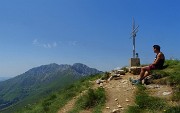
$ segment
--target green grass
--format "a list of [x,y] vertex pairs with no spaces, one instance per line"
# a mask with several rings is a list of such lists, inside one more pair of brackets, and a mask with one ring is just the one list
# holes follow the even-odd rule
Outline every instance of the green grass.
[[175,107],[169,107],[166,111],[165,109],[165,113],[180,113],[180,106],[173,106]]
[[174,91],[172,98],[173,101],[180,101],[180,61],[178,60],[172,60],[167,62],[171,65],[170,66],[169,68],[171,69],[169,79],[170,84],[173,88],[173,93]]
[[180,60],[166,60],[165,63],[165,65],[168,65],[168,68],[175,68],[175,70],[177,66],[180,65],[179,62],[180,64]]
[[[180,100],[180,95],[179,88],[177,91],[175,87],[174,92],[172,97],[172,101],[176,101],[179,102]],[[179,85],[178,84],[178,86],[179,86]]]
[[150,95],[146,92],[146,88],[144,86],[140,85],[136,86],[138,87],[138,89],[136,93],[135,101],[136,105],[132,106],[130,106],[126,112],[129,113],[143,113],[144,111],[153,113],[161,111],[167,107],[165,106],[167,106],[165,101],[164,100],[157,97],[148,96]]
[[172,101],[180,101],[180,92],[179,94],[180,90],[180,60],[166,60],[165,65],[169,65],[168,66],[166,69],[153,71],[153,74],[158,75],[162,76],[161,77],[161,78],[165,77],[165,79],[160,79],[158,80],[160,84],[171,85],[169,86],[173,87],[173,92],[174,92],[172,97]]
[[101,110],[105,103],[106,98],[105,93],[105,92],[104,88],[99,88],[95,90],[93,89],[88,89],[88,91],[76,101],[74,109],[73,108],[70,112],[69,110],[69,113],[79,113],[81,110],[92,109],[93,113],[102,113],[102,110]]

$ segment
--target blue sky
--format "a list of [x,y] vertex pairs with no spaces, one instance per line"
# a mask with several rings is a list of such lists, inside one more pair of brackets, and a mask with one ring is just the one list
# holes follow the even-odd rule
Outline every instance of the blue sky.
[[46,64],[54,63],[63,64],[71,64],[79,62],[100,70],[105,71],[111,70],[117,67],[121,67],[129,64],[129,60],[132,56],[132,39],[130,39],[130,35],[132,28],[132,18],[134,17],[137,26],[139,24],[139,30],[136,39],[136,52],[138,52],[142,64],[151,63],[154,59],[155,55],[152,50],[152,46],[155,44],[159,44],[167,59],[171,58],[171,57],[179,59],[180,55],[179,45],[180,41],[180,6],[179,8],[180,0],[169,1],[171,0],[4,0],[0,2],[0,76],[15,76],[23,73],[31,68]]

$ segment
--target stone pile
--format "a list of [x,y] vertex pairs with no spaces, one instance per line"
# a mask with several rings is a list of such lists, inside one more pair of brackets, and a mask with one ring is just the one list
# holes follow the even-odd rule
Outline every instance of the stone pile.
[[103,80],[101,77],[101,79],[97,79],[96,82],[98,85],[99,83],[99,87],[103,87],[103,83],[106,82],[110,81],[115,78],[115,79],[120,78],[125,75],[125,71],[123,70],[112,70],[114,71],[110,72],[110,76],[107,80]]

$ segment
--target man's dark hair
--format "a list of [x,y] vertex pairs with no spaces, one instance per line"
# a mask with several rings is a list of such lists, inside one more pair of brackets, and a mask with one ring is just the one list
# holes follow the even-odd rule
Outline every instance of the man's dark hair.
[[160,51],[160,47],[161,46],[157,45],[152,46],[155,48],[153,49],[156,49]]

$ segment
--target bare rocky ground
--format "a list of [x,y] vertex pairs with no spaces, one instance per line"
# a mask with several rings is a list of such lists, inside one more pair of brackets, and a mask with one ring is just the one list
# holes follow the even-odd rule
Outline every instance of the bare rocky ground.
[[[111,80],[107,82],[103,82],[102,84],[96,84],[95,80],[94,83],[94,88],[101,87],[105,88],[107,100],[103,109],[102,113],[111,113],[116,110],[117,111],[121,113],[124,113],[128,107],[130,105],[134,105],[135,93],[136,87],[129,82],[129,79],[130,77],[135,79],[138,78],[138,75],[133,75],[129,73],[128,73],[125,75],[120,77],[114,78]],[[145,85],[145,86],[148,90],[152,96],[155,96],[167,99],[167,100],[171,97],[172,91],[171,87],[169,86],[163,85],[151,84],[149,85]],[[75,102],[77,98],[78,97],[75,97],[64,106],[58,113],[66,113],[73,108]],[[90,110],[84,110],[79,113],[92,113],[92,111]]]
[[126,75],[122,77],[118,80],[112,80],[104,86],[106,91],[107,97],[107,101],[105,105],[105,108],[103,109],[103,113],[109,113],[113,111],[114,110],[120,110],[121,112],[122,113],[126,110],[129,105],[133,105],[134,103],[134,92],[136,88],[135,86],[131,85],[131,83],[129,81],[129,77],[133,76],[131,75]]

